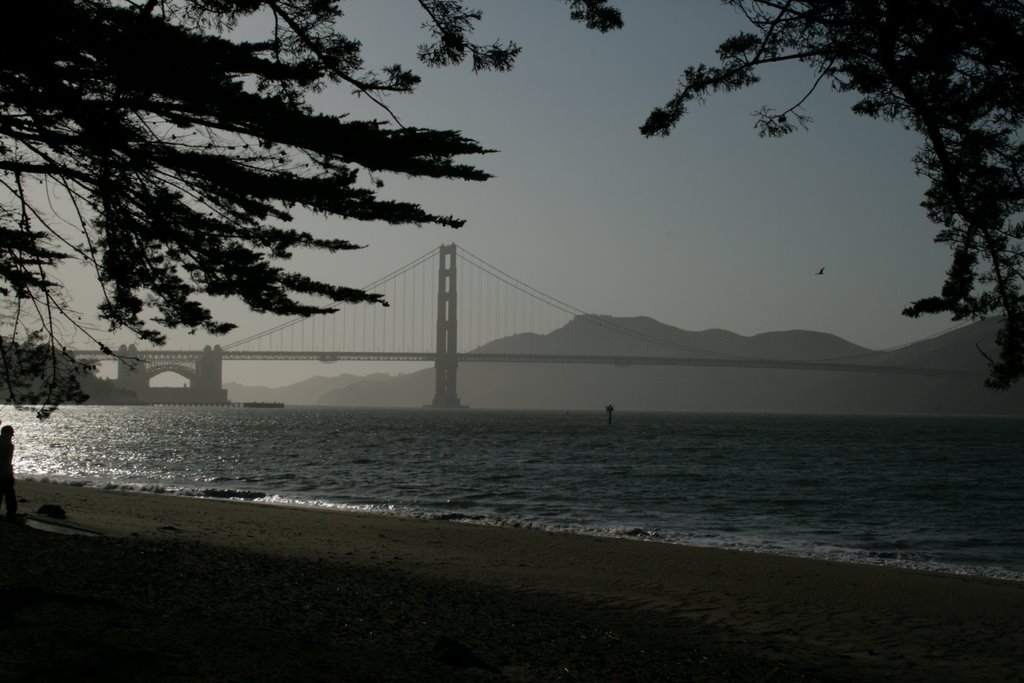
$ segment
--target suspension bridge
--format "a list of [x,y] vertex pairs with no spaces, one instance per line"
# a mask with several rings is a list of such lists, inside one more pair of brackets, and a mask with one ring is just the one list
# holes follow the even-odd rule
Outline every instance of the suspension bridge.
[[[148,402],[199,403],[228,403],[228,396],[221,384],[224,361],[406,361],[433,362],[435,370],[435,393],[430,405],[439,408],[460,408],[457,378],[460,363],[571,363],[755,368],[921,375],[947,374],[940,370],[870,363],[870,356],[825,360],[794,360],[748,357],[689,346],[609,316],[589,314],[536,289],[454,244],[441,246],[364,287],[365,291],[382,294],[389,305],[367,304],[344,306],[335,312],[291,320],[255,335],[200,350],[144,350],[122,345],[115,354],[118,366],[114,384]],[[189,379],[189,387],[149,387],[150,380],[167,371]],[[73,351],[78,359],[92,363],[112,360],[99,351]]]

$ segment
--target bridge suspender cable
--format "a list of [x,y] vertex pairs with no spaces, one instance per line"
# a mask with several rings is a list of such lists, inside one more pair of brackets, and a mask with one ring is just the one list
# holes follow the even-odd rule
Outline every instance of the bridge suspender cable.
[[483,270],[498,280],[559,310],[581,318],[596,325],[616,332],[625,336],[666,348],[702,354],[714,357],[743,359],[750,357],[690,346],[637,331],[618,324],[603,316],[587,313],[539,290],[508,274],[465,249],[459,249],[460,256],[466,263]]
[[[373,292],[397,277],[436,257],[440,249],[436,248],[406,265],[362,287],[364,291]],[[239,347],[288,328],[301,324],[307,320],[304,316],[286,321],[266,330],[249,336],[243,339],[223,345],[224,351]],[[325,314],[333,312],[325,309]]]

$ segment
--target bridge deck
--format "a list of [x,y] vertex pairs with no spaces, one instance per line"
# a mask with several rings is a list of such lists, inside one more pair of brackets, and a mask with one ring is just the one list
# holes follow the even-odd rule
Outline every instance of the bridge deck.
[[[769,369],[933,376],[959,376],[963,373],[944,369],[867,363],[828,361],[808,361],[752,358],[716,358],[659,356],[573,355],[550,354],[474,353],[458,353],[459,363],[547,363],[634,366],[665,366]],[[229,350],[221,352],[223,361],[315,361],[327,363],[345,361],[435,362],[434,352],[351,352],[329,351],[249,351]],[[193,362],[203,353],[198,350],[151,350],[136,352],[139,359],[148,363]],[[72,351],[76,357],[86,362],[99,362],[117,359],[95,351]]]

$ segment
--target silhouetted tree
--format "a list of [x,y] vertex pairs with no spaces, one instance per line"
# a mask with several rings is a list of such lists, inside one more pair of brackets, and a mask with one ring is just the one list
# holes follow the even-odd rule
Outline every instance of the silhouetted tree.
[[[78,260],[93,268],[104,293],[98,314],[113,329],[125,328],[151,343],[163,343],[162,327],[225,333],[233,325],[216,319],[200,297],[234,297],[258,312],[305,316],[348,302],[384,302],[379,295],[310,278],[281,266],[298,247],[331,252],[358,248],[343,238],[322,238],[288,226],[296,208],[346,219],[460,227],[462,219],[428,211],[415,203],[383,199],[377,194],[385,175],[482,181],[489,175],[460,159],[490,151],[456,132],[404,127],[384,104],[385,94],[411,92],[420,79],[399,64],[372,70],[363,65],[360,43],[337,30],[343,18],[339,0],[34,0],[7,4],[0,84],[0,287],[8,309],[0,312],[0,341],[7,402],[55,404],[77,395],[73,376],[59,360],[70,331],[90,332],[71,308],[56,270],[63,261]],[[474,71],[510,69],[520,48],[513,43],[476,44],[467,39],[480,14],[453,0],[419,0],[431,40],[419,47],[419,58],[430,67],[458,64],[469,58]],[[379,104],[384,120],[350,120],[345,113],[317,112],[308,96],[331,87],[344,87]],[[566,0],[572,19],[602,31],[619,25],[618,13],[602,0]],[[259,41],[239,39],[242,20],[250,36],[257,26],[266,26]],[[27,370],[42,374],[28,382],[23,375]],[[49,372],[36,366],[49,358]]]
[[759,133],[769,138],[784,135],[811,122],[802,107],[808,96],[824,82],[836,90],[860,95],[853,112],[895,122],[923,136],[921,151],[914,158],[917,172],[931,180],[923,202],[930,219],[941,226],[935,241],[949,245],[954,257],[940,294],[914,302],[905,309],[906,316],[948,312],[957,320],[1000,315],[1004,321],[997,337],[999,358],[990,358],[989,386],[1005,389],[1020,379],[1024,370],[1024,300],[1021,295],[1024,194],[1024,4],[1017,0],[722,0],[744,14],[754,30],[729,37],[718,48],[719,65],[690,65],[682,74],[677,91],[665,105],[654,109],[640,130],[646,136],[668,135],[694,102],[701,103],[712,93],[738,90],[758,83],[761,68],[781,62],[803,62],[813,71],[806,96],[782,110],[766,106],[756,113]]

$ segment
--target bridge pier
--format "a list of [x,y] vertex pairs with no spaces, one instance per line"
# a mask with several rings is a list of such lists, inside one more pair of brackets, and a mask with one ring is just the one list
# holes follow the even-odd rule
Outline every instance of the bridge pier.
[[457,393],[457,380],[458,358],[457,335],[456,246],[454,243],[449,245],[442,245],[439,250],[440,256],[438,287],[437,320],[437,336],[435,362],[435,394],[431,407],[437,408],[452,409],[463,407]]
[[227,402],[227,392],[222,387],[223,368],[222,363],[222,348],[218,345],[214,347],[205,346],[201,356],[196,360],[196,377],[191,386],[194,401],[199,402]]
[[139,400],[143,400],[149,389],[149,377],[145,370],[145,362],[138,359],[138,350],[134,344],[129,346],[120,345],[117,352],[117,370],[115,384],[118,388],[133,392]]

